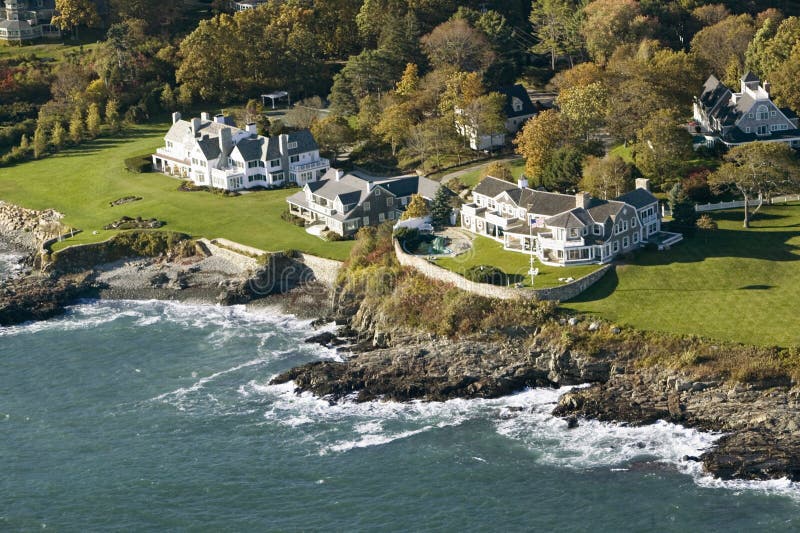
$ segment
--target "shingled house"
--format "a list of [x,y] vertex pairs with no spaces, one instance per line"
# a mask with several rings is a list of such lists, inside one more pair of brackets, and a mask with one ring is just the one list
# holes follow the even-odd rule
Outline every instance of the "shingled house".
[[599,200],[583,192],[573,195],[545,192],[528,188],[524,179],[515,184],[492,177],[485,177],[473,191],[473,203],[461,207],[461,226],[474,233],[486,236],[503,243],[505,249],[532,254],[545,264],[559,266],[610,262],[620,254],[641,247],[651,239],[661,245],[675,243],[683,238],[680,234],[662,232],[658,201],[650,192],[648,179],[636,180],[636,189],[613,200]]
[[59,29],[49,24],[55,12],[55,0],[5,0],[3,9],[0,9],[0,41],[21,43],[47,37],[58,38],[61,34]]
[[418,194],[431,202],[441,184],[415,174],[396,177],[376,177],[358,172],[347,173],[337,169],[330,169],[320,181],[307,183],[303,190],[287,198],[291,213],[311,223],[323,224],[330,230],[343,236],[348,236],[356,232],[360,227],[377,225],[385,221],[398,219],[410,201],[412,195]]
[[749,71],[740,80],[740,92],[733,92],[713,75],[705,82],[702,94],[694,99],[693,116],[696,123],[692,132],[696,137],[695,146],[713,146],[717,141],[727,146],[734,146],[756,141],[769,142],[784,142],[793,147],[800,147],[800,132],[797,115],[787,108],[779,108],[770,99],[770,84],[766,82],[762,84],[760,79]]
[[310,131],[302,130],[269,138],[257,134],[255,124],[247,124],[244,129],[235,127],[231,119],[220,114],[212,117],[207,112],[190,121],[182,120],[180,113],[174,113],[172,126],[165,136],[165,146],[152,155],[154,168],[160,172],[189,179],[197,186],[210,186],[225,190],[237,190],[258,187],[274,187],[292,183],[302,186],[309,182],[318,180],[330,167],[329,159],[319,157],[319,148]]

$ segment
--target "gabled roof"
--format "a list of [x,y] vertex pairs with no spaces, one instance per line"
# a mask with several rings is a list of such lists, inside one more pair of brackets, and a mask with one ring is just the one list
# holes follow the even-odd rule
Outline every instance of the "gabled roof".
[[608,220],[614,218],[621,212],[625,205],[622,201],[608,200],[593,199],[588,210],[594,221],[598,223],[604,223]]
[[760,82],[760,78],[750,71],[748,71],[741,77],[741,81],[746,83],[751,82]]
[[530,213],[547,216],[551,216],[576,208],[576,197],[572,195],[568,195],[528,189],[524,189],[521,200],[521,205],[527,209]]
[[[320,149],[318,145],[310,131],[311,130],[306,129],[293,132],[288,134],[288,143],[296,142],[297,143],[296,147],[288,149],[288,155],[294,155]],[[270,146],[273,142],[273,140],[277,143],[277,137],[270,137]]]
[[236,144],[236,148],[241,155],[244,161],[262,160],[266,160],[268,139],[263,137],[254,136],[243,139]]
[[211,160],[216,159],[221,155],[221,151],[219,143],[218,138],[213,138],[205,137],[201,139],[197,139],[197,144],[200,149],[207,160]]
[[501,179],[490,176],[486,176],[473,190],[473,193],[481,194],[493,198],[505,191],[516,189],[517,185]]
[[658,199],[650,192],[645,189],[639,188],[624,194],[618,197],[617,200],[631,205],[637,209],[640,209],[654,203],[658,203]]
[[545,223],[548,227],[569,228],[583,228],[588,224],[581,219],[586,219],[586,212],[581,208],[576,208],[576,209],[559,214],[551,217],[546,220]]
[[[503,110],[507,118],[512,118],[522,116],[527,116],[535,114],[543,110],[542,104],[535,105],[531,100],[525,88],[519,83],[514,85],[501,88],[497,91],[506,97],[505,104]],[[513,98],[517,98],[522,102],[522,107],[519,111],[515,111],[512,104]]]

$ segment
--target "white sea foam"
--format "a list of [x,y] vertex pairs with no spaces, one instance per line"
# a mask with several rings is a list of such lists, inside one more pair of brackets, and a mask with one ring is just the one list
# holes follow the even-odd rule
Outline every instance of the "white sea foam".
[[[570,389],[531,389],[503,398],[488,400],[453,400],[445,402],[368,402],[364,403],[344,402],[333,405],[308,393],[295,394],[293,383],[272,386],[252,381],[239,391],[245,395],[259,394],[268,396],[270,401],[264,417],[271,422],[290,427],[302,426],[315,433],[309,436],[318,446],[318,454],[347,453],[357,449],[383,445],[446,427],[457,426],[469,420],[482,419],[493,423],[498,434],[521,443],[531,451],[531,460],[564,468],[577,469],[607,468],[613,472],[630,471],[630,465],[642,461],[662,463],[690,476],[699,486],[737,491],[757,491],[787,495],[800,500],[800,484],[782,480],[759,482],[717,480],[705,474],[700,463],[683,460],[684,456],[699,456],[715,442],[721,435],[694,430],[662,421],[648,426],[637,427],[580,419],[578,428],[568,429],[565,420],[550,415],[559,397]],[[489,462],[483,457],[471,457],[478,462]]]

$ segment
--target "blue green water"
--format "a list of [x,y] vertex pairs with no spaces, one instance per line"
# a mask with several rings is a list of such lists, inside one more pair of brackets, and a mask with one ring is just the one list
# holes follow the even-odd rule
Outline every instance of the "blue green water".
[[721,484],[703,477],[696,467],[679,460],[684,454],[696,454],[715,437],[664,424],[636,429],[585,421],[574,431],[549,415],[558,392],[533,389],[503,400],[403,404],[379,403],[335,405],[293,392],[291,386],[268,386],[271,376],[294,365],[336,353],[301,342],[310,333],[306,323],[272,312],[165,302],[84,302],[71,308],[66,316],[44,322],[0,329],[0,530],[113,531],[165,530],[308,531],[328,530],[545,531],[780,531],[800,529],[800,490],[784,481],[761,484]]

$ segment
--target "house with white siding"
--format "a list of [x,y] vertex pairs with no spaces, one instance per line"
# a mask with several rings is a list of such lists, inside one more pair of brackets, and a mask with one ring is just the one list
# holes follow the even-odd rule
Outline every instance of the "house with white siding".
[[483,235],[503,243],[505,249],[535,255],[543,264],[560,266],[599,263],[608,263],[621,254],[638,248],[651,241],[661,246],[676,243],[682,239],[681,234],[662,232],[657,198],[650,192],[648,179],[636,180],[636,189],[613,200],[598,200],[583,192],[573,195],[546,192],[528,188],[526,180],[522,179],[516,184],[492,177],[486,177],[473,191],[473,202],[461,207],[461,226],[475,234]]
[[414,194],[418,194],[428,201],[432,201],[438,189],[441,185],[437,182],[415,174],[393,177],[377,177],[356,171],[348,173],[338,169],[330,169],[319,181],[307,183],[301,191],[287,198],[287,202],[291,213],[306,220],[310,225],[319,224],[342,236],[352,235],[361,227],[377,225],[385,221],[399,219]]
[[47,37],[57,38],[61,35],[60,30],[50,24],[55,11],[55,0],[5,0],[3,9],[0,9],[0,41],[19,43]]
[[165,146],[159,149],[152,156],[154,169],[167,174],[190,180],[197,186],[207,186],[231,191],[261,187],[269,188],[282,186],[292,183],[301,186],[320,179],[330,167],[329,160],[319,156],[319,148],[310,131],[305,130],[269,137],[258,135],[255,124],[247,124],[244,129],[236,128],[230,118],[220,114],[212,117],[207,112],[189,121],[182,120],[180,113],[174,113],[172,126],[165,136]]

